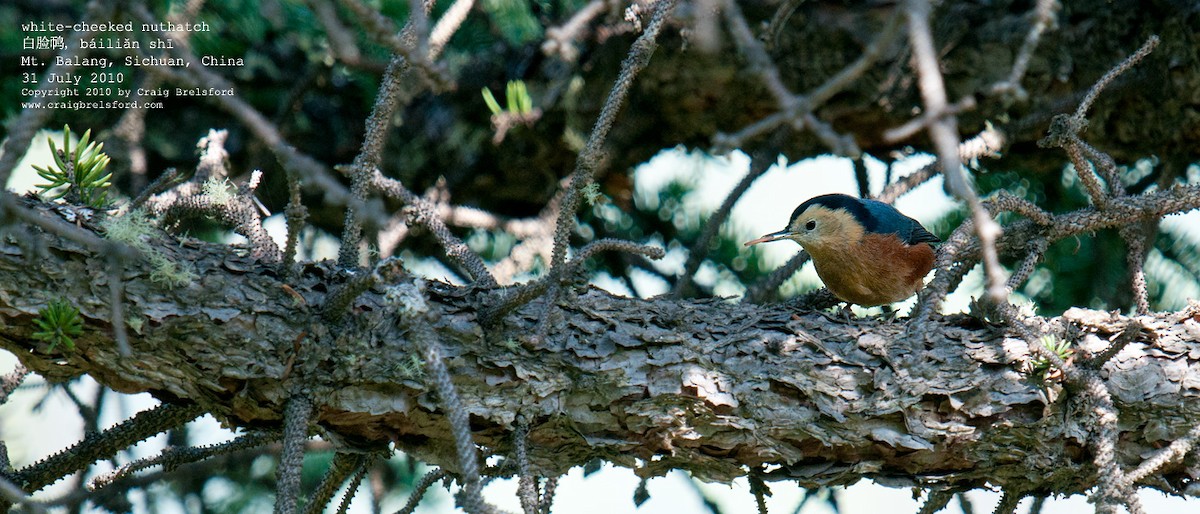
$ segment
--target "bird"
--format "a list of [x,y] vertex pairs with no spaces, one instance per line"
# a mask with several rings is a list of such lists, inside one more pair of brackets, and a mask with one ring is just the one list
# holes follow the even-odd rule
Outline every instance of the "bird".
[[912,296],[923,287],[925,277],[933,267],[935,254],[932,244],[942,241],[915,220],[903,214],[891,205],[875,200],[857,198],[843,194],[827,194],[810,198],[795,209],[786,228],[747,242],[746,247],[767,242],[789,239],[801,245],[811,257],[818,275],[831,293],[846,303],[869,307],[894,303]]

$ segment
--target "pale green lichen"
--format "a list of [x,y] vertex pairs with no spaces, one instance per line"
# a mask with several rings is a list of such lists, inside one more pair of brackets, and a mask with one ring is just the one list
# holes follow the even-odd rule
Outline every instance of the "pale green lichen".
[[124,243],[134,248],[144,255],[151,266],[150,278],[152,282],[164,285],[169,288],[184,286],[196,280],[199,276],[180,264],[173,261],[150,243],[154,233],[154,223],[142,209],[136,209],[121,216],[111,216],[101,222],[106,238]]
[[212,202],[218,205],[226,205],[236,197],[236,192],[234,186],[225,178],[212,177],[205,181],[202,187],[203,194],[209,197]]

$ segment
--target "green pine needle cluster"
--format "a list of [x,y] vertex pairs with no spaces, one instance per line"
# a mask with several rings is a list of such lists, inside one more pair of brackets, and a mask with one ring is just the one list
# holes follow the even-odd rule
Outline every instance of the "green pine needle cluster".
[[482,93],[483,99],[494,116],[505,112],[515,114],[522,116],[528,116],[533,110],[533,101],[530,95],[526,84],[522,81],[508,81],[506,89],[506,108],[502,108],[492,93],[488,88],[483,88]]
[[49,343],[48,351],[51,351],[60,344],[73,351],[75,347],[72,337],[78,337],[82,332],[82,321],[78,309],[65,300],[59,299],[50,302],[47,306],[39,311],[39,316],[33,320],[39,330],[33,333],[32,338]]
[[[1054,367],[1052,362],[1048,359],[1038,356],[1031,358],[1030,365],[1032,369],[1032,373],[1039,381],[1043,382],[1047,380],[1058,380],[1061,376],[1061,371]],[[1071,347],[1071,342],[1067,340],[1061,340],[1052,336],[1044,336],[1041,340],[1042,344],[1049,350],[1054,353],[1061,359],[1065,361],[1073,356],[1074,351]]]
[[48,167],[34,166],[38,174],[50,183],[37,185],[45,195],[57,189],[50,199],[64,199],[71,204],[81,204],[96,209],[104,209],[107,203],[107,190],[111,185],[111,173],[106,174],[105,171],[111,159],[103,152],[103,143],[98,144],[90,141],[90,129],[86,131],[74,149],[71,148],[71,133],[69,125],[64,127],[62,150],[58,149],[53,140],[47,137],[55,163]]

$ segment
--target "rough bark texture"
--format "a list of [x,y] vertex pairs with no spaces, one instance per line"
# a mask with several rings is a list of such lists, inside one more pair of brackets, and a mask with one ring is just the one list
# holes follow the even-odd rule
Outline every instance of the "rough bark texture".
[[[541,309],[531,304],[494,326],[481,326],[475,315],[482,293],[443,284],[408,281],[366,292],[353,305],[353,313],[334,325],[321,321],[319,305],[348,278],[325,265],[310,265],[290,283],[230,248],[189,241],[161,245],[173,261],[192,264],[200,279],[172,290],[148,280],[148,264],[138,261],[125,264],[126,311],[133,356],[120,358],[111,333],[105,260],[57,237],[32,230],[0,238],[0,346],[16,354],[27,367],[53,380],[85,374],[122,393],[148,391],[167,402],[195,402],[233,426],[278,428],[290,390],[311,394],[315,420],[337,444],[371,448],[390,442],[428,462],[454,469],[456,460],[445,414],[423,383],[420,360],[408,335],[414,322],[432,323],[471,421],[475,441],[491,453],[511,454],[516,415],[531,419],[529,451],[533,468],[551,475],[599,457],[652,476],[679,467],[706,479],[729,480],[763,464],[776,464],[769,477],[797,479],[801,485],[848,484],[866,476],[892,485],[919,482],[968,487],[988,483],[1021,491],[1079,492],[1093,484],[1095,472],[1086,444],[1086,418],[1073,394],[1052,383],[1044,389],[1028,373],[1028,344],[978,319],[957,315],[921,325],[865,319],[850,321],[786,305],[754,306],[718,300],[635,300],[584,288],[564,297],[544,347],[528,343]],[[1101,369],[1120,411],[1119,459],[1128,466],[1200,423],[1200,307],[1185,312],[1137,318],[1150,330]],[[1100,353],[1130,320],[1115,314],[1075,309],[1045,325],[1045,334],[1072,341],[1084,352]],[[71,299],[86,319],[75,349],[50,351],[30,337],[38,306],[58,297]],[[1159,473],[1177,487],[1190,483],[1194,456]],[[413,302],[426,302],[431,314],[422,321],[410,314]]]

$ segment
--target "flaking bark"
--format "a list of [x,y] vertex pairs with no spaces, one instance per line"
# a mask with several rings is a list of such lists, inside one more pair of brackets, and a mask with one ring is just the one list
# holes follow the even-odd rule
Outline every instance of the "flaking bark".
[[[104,259],[58,237],[30,230],[19,246],[9,234],[0,240],[0,344],[33,370],[54,381],[85,374],[122,393],[149,391],[166,402],[194,402],[232,426],[279,429],[290,387],[299,387],[315,402],[312,421],[339,445],[370,449],[391,442],[425,461],[454,470],[457,462],[452,435],[435,394],[426,390],[410,324],[423,317],[399,315],[415,297],[424,300],[462,402],[470,414],[474,440],[488,454],[510,455],[518,413],[530,420],[529,459],[535,473],[552,476],[598,457],[652,476],[680,467],[708,480],[729,480],[763,464],[779,464],[765,478],[794,479],[804,486],[848,484],[865,477],[891,485],[926,484],[968,488],[986,483],[1019,491],[1074,494],[1094,484],[1095,470],[1085,442],[1088,429],[1072,393],[1052,383],[1043,387],[1026,372],[1030,352],[1026,342],[978,319],[961,315],[915,324],[864,319],[849,321],[787,305],[755,306],[720,300],[642,300],[616,297],[595,289],[576,289],[560,297],[560,308],[542,347],[528,342],[542,310],[537,302],[515,311],[494,326],[480,326],[475,313],[489,298],[483,291],[409,280],[364,292],[339,323],[324,322],[318,312],[327,295],[349,279],[329,264],[309,265],[291,282],[231,248],[188,241],[160,245],[173,260],[191,263],[200,279],[173,290],[149,281],[148,264],[128,262],[124,276],[132,357],[120,358],[111,331]],[[1200,306],[1182,312],[1137,317],[1145,330],[1100,371],[1120,411],[1118,460],[1128,467],[1200,423]],[[1046,323],[1046,335],[1071,340],[1082,352],[1101,353],[1131,319],[1097,311],[1073,310]],[[75,349],[49,351],[30,336],[38,307],[57,297],[69,298],[86,319]],[[1186,490],[1194,455],[1141,483]]]

